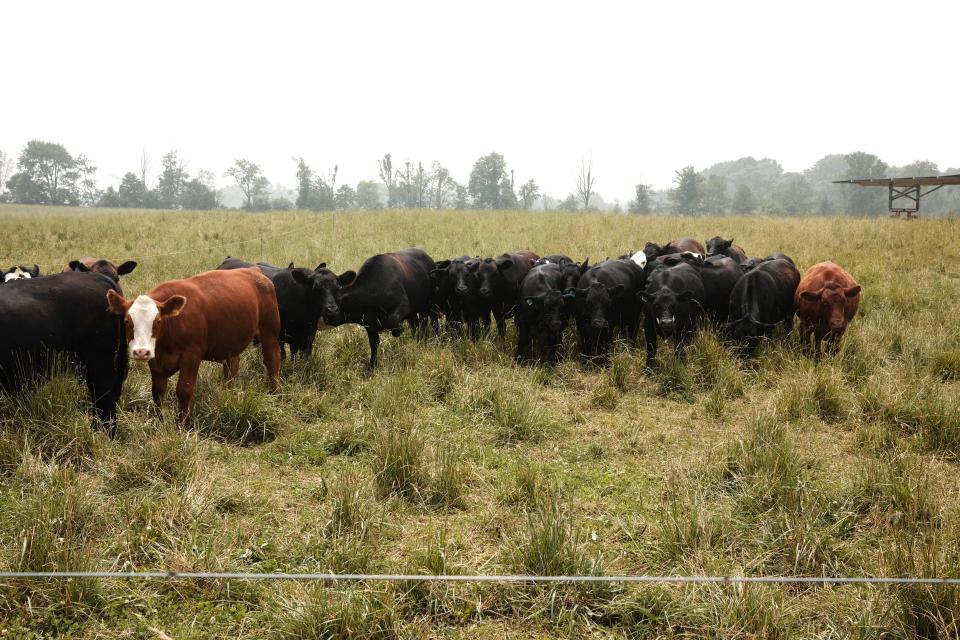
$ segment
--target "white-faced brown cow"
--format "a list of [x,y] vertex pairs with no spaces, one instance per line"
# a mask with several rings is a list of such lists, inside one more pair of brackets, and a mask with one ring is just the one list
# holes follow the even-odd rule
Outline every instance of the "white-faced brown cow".
[[127,300],[111,289],[107,295],[109,310],[125,318],[129,355],[134,361],[148,361],[151,374],[153,402],[159,411],[170,376],[180,371],[176,390],[181,421],[189,421],[196,382],[201,361],[222,362],[226,381],[232,379],[238,372],[240,355],[254,338],[259,338],[271,389],[276,389],[279,383],[280,354],[279,350],[280,320],[274,284],[255,267],[226,271],[210,271],[185,279],[165,282],[133,300]]

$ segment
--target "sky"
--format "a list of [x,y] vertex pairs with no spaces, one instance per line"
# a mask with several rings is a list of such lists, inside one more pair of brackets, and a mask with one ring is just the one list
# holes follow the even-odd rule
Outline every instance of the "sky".
[[676,169],[748,156],[777,158],[787,171],[801,171],[826,154],[866,150],[894,165],[929,159],[944,168],[960,166],[960,130],[954,125],[960,106],[959,2],[733,2],[498,2],[281,2],[75,2],[6,0],[0,14],[0,149],[15,157],[29,139],[59,142],[97,167],[100,185],[116,184],[125,171],[136,171],[144,151],[157,174],[162,154],[176,148],[191,170],[213,170],[221,187],[230,183],[223,173],[236,157],[257,162],[274,183],[295,186],[295,157],[303,156],[316,171],[339,165],[338,184],[377,178],[377,159],[390,152],[395,163],[439,160],[464,184],[476,159],[494,150],[504,155],[519,184],[533,177],[545,193],[561,198],[573,191],[581,159],[593,162],[597,191],[608,201],[629,200],[638,181],[668,188]]

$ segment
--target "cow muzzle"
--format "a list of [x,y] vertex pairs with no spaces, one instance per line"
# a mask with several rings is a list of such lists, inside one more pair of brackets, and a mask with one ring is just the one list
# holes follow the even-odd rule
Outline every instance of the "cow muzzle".
[[493,291],[489,288],[480,288],[479,291],[479,295],[484,298],[488,298],[492,297]]
[[675,318],[672,316],[668,317],[663,317],[657,318],[657,323],[658,327],[665,331],[672,331],[675,326]]
[[595,329],[605,329],[609,328],[609,324],[606,320],[600,319],[595,319],[591,321],[591,327]]
[[141,361],[145,361],[149,360],[153,358],[153,353],[151,349],[145,348],[135,348],[131,350],[131,355],[134,360]]

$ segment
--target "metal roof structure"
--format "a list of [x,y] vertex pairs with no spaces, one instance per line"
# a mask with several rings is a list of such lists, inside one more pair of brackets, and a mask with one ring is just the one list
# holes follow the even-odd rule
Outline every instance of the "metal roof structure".
[[[898,217],[905,212],[907,218],[914,218],[919,211],[921,198],[947,185],[960,185],[960,174],[953,174],[949,175],[895,178],[855,179],[832,181],[836,184],[850,184],[868,187],[888,187],[888,202],[889,210],[894,217]],[[906,203],[898,206],[897,200],[905,199]],[[921,193],[921,187],[933,187],[925,191]]]

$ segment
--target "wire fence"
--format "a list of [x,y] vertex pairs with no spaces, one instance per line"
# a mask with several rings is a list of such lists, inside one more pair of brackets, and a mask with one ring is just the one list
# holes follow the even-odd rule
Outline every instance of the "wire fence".
[[34,580],[39,579],[111,579],[134,580],[228,580],[348,582],[440,582],[455,583],[592,583],[727,584],[806,584],[833,585],[893,585],[960,586],[960,578],[928,577],[822,576],[663,575],[572,575],[568,576],[459,574],[428,575],[424,574],[366,574],[298,573],[213,572],[144,571],[138,572],[113,571],[0,571],[0,579]]

